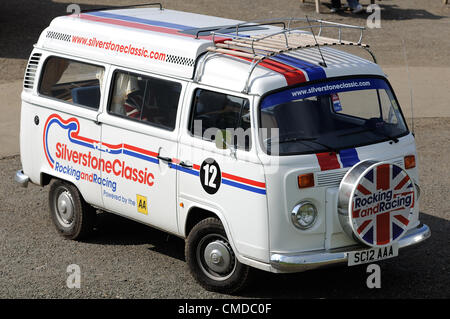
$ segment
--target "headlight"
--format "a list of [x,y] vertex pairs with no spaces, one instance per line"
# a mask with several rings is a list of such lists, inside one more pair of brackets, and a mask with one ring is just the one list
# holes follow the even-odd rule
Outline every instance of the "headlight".
[[317,216],[317,209],[311,202],[305,201],[301,202],[294,207],[291,214],[291,219],[294,225],[298,228],[303,230],[309,228],[313,225],[316,220]]

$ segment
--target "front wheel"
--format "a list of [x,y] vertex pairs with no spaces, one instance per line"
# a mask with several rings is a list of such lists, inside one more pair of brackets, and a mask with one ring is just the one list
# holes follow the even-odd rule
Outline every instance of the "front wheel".
[[57,229],[65,238],[76,240],[86,238],[93,231],[95,220],[95,210],[84,201],[78,190],[74,185],[64,181],[59,180],[55,180],[51,185],[49,193],[49,202],[51,218]]
[[227,238],[225,231],[220,221],[216,218],[207,218],[195,225],[187,237],[185,249],[186,261],[194,278],[207,290],[224,293],[234,293],[242,289],[248,281],[249,273],[249,266],[243,264],[238,261]]

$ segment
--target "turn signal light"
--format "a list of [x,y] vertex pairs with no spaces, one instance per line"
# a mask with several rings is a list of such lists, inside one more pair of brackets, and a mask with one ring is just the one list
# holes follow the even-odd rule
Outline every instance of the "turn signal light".
[[416,167],[415,156],[413,155],[409,155],[404,157],[404,163],[405,169],[408,169]]
[[307,174],[303,174],[298,176],[298,187],[300,188],[304,188],[313,187],[314,185],[314,177],[313,173],[309,173]]

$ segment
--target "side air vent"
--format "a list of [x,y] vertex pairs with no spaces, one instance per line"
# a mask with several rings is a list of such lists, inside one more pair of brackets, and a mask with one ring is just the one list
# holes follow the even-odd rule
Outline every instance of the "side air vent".
[[[348,170],[348,169],[344,170],[339,170],[341,171],[335,170],[330,171],[318,172],[316,174],[316,185],[320,187],[337,187],[339,186],[341,181]],[[388,161],[401,167],[404,168],[404,163],[403,158],[398,159],[388,160]]]
[[34,53],[31,57],[28,63],[25,74],[24,79],[24,88],[29,89],[33,89],[34,85],[35,77],[39,62],[42,54],[40,53]]

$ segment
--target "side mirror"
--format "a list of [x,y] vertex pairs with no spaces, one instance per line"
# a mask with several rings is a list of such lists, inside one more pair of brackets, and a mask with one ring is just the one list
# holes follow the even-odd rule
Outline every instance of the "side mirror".
[[222,130],[218,129],[215,136],[215,143],[217,148],[220,149],[227,149],[229,146],[229,141],[231,141],[231,134],[225,130]]

